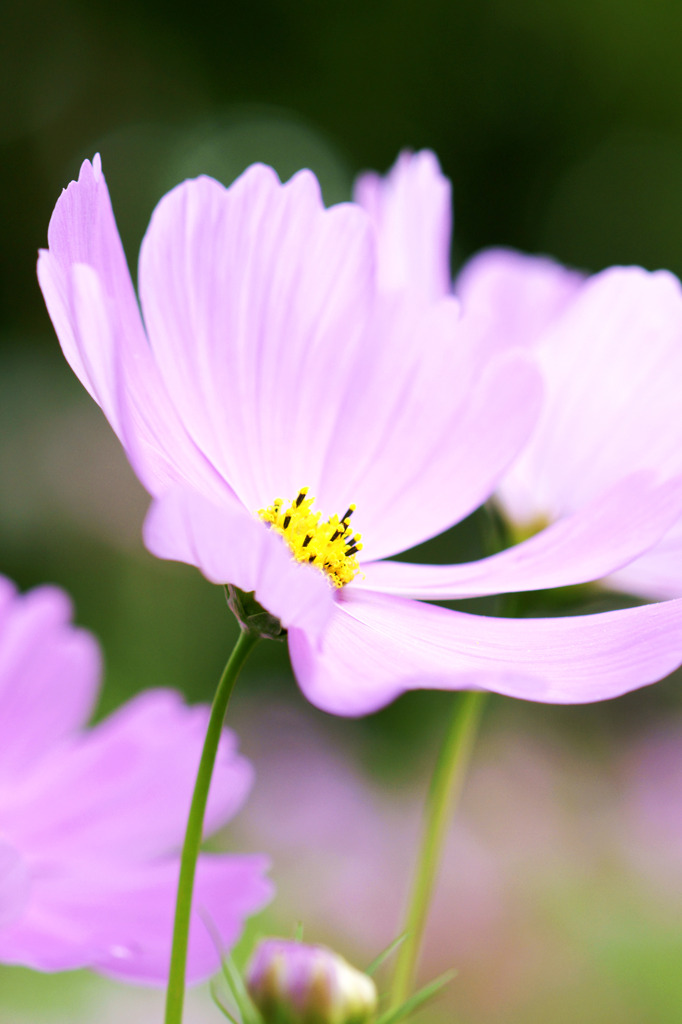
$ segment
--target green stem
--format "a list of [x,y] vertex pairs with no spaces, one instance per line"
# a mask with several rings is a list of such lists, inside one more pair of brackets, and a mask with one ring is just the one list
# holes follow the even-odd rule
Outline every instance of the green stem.
[[481,691],[467,691],[458,696],[453,717],[435,768],[425,808],[424,832],[405,925],[406,937],[400,948],[396,964],[391,997],[391,1008],[397,1008],[411,995],[417,968],[421,944],[446,833],[463,786],[474,743],[486,693]]
[[166,1002],[165,1024],[181,1024],[183,1011],[188,940],[196,866],[202,839],[204,817],[212,775],[228,703],[238,675],[251,649],[258,639],[258,634],[247,631],[242,631],[224,670],[215,694],[191,803],[182,852],[177,895],[168,986]]

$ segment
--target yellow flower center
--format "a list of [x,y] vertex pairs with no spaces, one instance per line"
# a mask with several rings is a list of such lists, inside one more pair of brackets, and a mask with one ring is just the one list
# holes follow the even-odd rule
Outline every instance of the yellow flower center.
[[258,517],[284,538],[297,561],[315,565],[328,576],[333,585],[340,588],[351,581],[359,570],[356,554],[361,550],[360,534],[354,534],[350,527],[350,520],[356,505],[351,505],[343,516],[334,515],[328,520],[320,522],[321,513],[312,509],[315,498],[307,498],[308,488],[302,488],[295,500],[288,504],[278,497],[269,508],[259,510]]

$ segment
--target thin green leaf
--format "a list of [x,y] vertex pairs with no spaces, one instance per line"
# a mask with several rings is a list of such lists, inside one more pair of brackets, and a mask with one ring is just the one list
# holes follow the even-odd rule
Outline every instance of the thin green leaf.
[[394,1010],[390,1010],[379,1018],[376,1024],[396,1024],[410,1015],[427,1001],[436,995],[438,991],[451,981],[457,974],[457,970],[450,970],[441,975],[425,986]]
[[249,995],[242,978],[231,956],[223,954],[222,959],[223,973],[243,1020],[243,1024],[264,1024],[260,1013]]
[[218,990],[216,979],[211,979],[210,986],[210,991],[214,1002],[220,1010],[230,1022],[230,1024],[241,1024],[224,1003]]
[[364,970],[365,974],[372,976],[405,940],[407,936],[407,932],[403,932],[370,963]]
[[200,910],[200,914],[205,925],[219,954],[222,967],[222,972],[242,1019],[242,1024],[264,1024],[261,1015],[249,996],[242,979],[232,958],[223,947],[220,935],[210,915]]
[[297,921],[294,927],[293,935],[294,941],[298,942],[302,942],[303,940],[304,927],[302,921]]

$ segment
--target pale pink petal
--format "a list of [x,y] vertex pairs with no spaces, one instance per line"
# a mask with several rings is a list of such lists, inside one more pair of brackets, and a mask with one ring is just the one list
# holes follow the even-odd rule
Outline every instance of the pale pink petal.
[[301,172],[282,187],[272,169],[257,165],[249,169],[228,189],[207,177],[184,183],[169,193],[157,206],[142,246],[140,261],[140,294],[152,348],[172,400],[194,441],[222,473],[250,511],[271,504],[276,497],[294,498],[302,486],[314,487],[326,455],[345,440],[337,430],[339,406],[363,384],[354,371],[366,340],[364,332],[373,297],[374,259],[369,219],[351,203],[324,210],[317,181],[310,172]]
[[76,265],[83,264],[92,268],[98,277],[107,282],[107,291],[116,332],[122,339],[128,336],[138,349],[144,344],[144,335],[134,292],[114,218],[98,154],[92,163],[84,161],[77,181],[71,183],[62,193],[51,218],[48,230],[48,250],[41,252],[38,274],[46,302],[65,355],[82,382],[117,428],[116,403],[110,372],[111,351],[98,352],[98,346],[79,334],[74,319],[71,273]]
[[534,346],[554,319],[561,314],[574,297],[585,280],[584,275],[566,269],[549,258],[528,256],[508,249],[488,249],[474,256],[459,273],[455,283],[455,292],[461,300],[466,331],[476,338],[477,345],[490,353],[509,348]]
[[369,214],[375,224],[378,246],[378,281],[381,288],[392,289],[407,286],[414,288],[428,300],[436,300],[450,293],[450,250],[452,211],[450,181],[443,176],[435,153],[425,150],[417,153],[403,152],[385,178],[373,172],[362,174],[355,183],[354,198]]
[[640,469],[653,469],[662,479],[682,472],[682,444],[676,424],[680,421],[680,382],[682,378],[682,296],[678,280],[666,272],[649,273],[638,268],[614,268],[588,280],[562,314],[552,322],[535,348],[546,380],[546,400],[532,440],[498,491],[513,520],[524,522],[540,516],[551,520],[580,506],[625,475]]
[[25,860],[14,846],[0,840],[0,931],[14,923],[24,912],[29,898],[30,886],[29,870]]
[[81,727],[91,714],[99,689],[100,655],[94,637],[71,624],[72,605],[63,591],[47,586],[37,588],[24,595],[18,595],[8,580],[0,578],[0,787],[14,785],[31,764],[50,754],[51,750]]
[[[372,558],[382,556],[434,535],[483,501],[525,439],[537,408],[537,382],[529,365],[499,364],[484,371],[473,348],[457,340],[457,305],[450,298],[430,306],[413,295],[373,297],[373,260],[368,220],[360,210],[345,206],[324,212],[315,179],[304,173],[282,187],[270,169],[254,166],[228,190],[208,178],[187,183],[170,193],[157,208],[143,247],[140,270],[142,300],[154,350],[168,388],[193,438],[225,476],[250,512],[308,486],[325,518],[357,505],[357,527]],[[489,405],[498,405],[504,426],[490,425]]]
[[[192,984],[202,981],[214,974],[220,967],[220,952],[232,948],[241,935],[245,919],[262,909],[273,896],[273,885],[263,876],[269,865],[267,858],[259,856],[202,854],[198,860],[187,962],[187,981]],[[128,940],[119,949],[116,940],[109,945],[108,954],[97,958],[96,967],[100,972],[124,981],[155,985],[166,985],[167,979],[178,868],[175,862],[163,872],[156,870],[149,884],[142,880],[138,890],[141,908],[140,917],[127,925]],[[125,922],[118,928],[115,914],[107,923],[106,930],[114,941],[124,932]],[[128,958],[121,955],[127,946],[133,952],[137,947],[140,953]]]
[[[3,800],[2,819],[8,834],[24,849],[45,850],[52,859],[62,857],[66,864],[71,857],[114,858],[125,864],[139,863],[176,849],[183,834],[208,721],[208,707],[186,707],[178,693],[154,689],[142,694],[51,758],[46,758],[37,769],[27,768],[25,776]],[[244,801],[252,782],[252,766],[236,753],[236,737],[225,731],[218,752],[204,829],[209,835],[231,818]]]
[[159,557],[186,562],[196,566],[214,583],[231,583],[246,592],[254,591],[257,601],[286,627],[297,626],[316,636],[323,630],[333,610],[334,587],[319,569],[295,561],[284,540],[255,517],[248,514],[238,502],[217,506],[194,492],[173,490],[153,503],[145,524],[145,542],[150,551]]
[[465,598],[491,594],[547,589],[597,580],[613,572],[656,543],[678,518],[682,510],[682,481],[676,480],[663,485],[654,485],[653,475],[643,472],[627,478],[578,511],[559,520],[531,538],[506,550],[477,562],[451,565],[425,565],[391,561],[364,564],[362,574],[353,582],[354,587],[421,599]]
[[[164,984],[167,979],[179,861],[174,857],[131,868],[114,861],[98,865],[74,859],[72,874],[34,873],[31,902],[21,921],[0,931],[0,961],[7,963],[18,963],[48,972],[88,966],[115,977],[147,984]],[[220,956],[201,916],[209,915],[224,946],[228,949],[239,936],[246,916],[260,910],[272,895],[272,885],[262,876],[268,865],[261,856],[201,855],[197,866],[196,897],[191,928],[187,976],[190,983],[201,981],[217,970]]]
[[209,487],[217,475],[189,439],[169,401],[157,371],[144,332],[137,301],[113,215],[98,156],[92,163],[84,162],[77,182],[72,182],[62,194],[51,219],[48,234],[49,249],[41,252],[38,263],[38,278],[50,314],[65,355],[79,378],[100,406],[126,448],[138,475],[152,494],[177,479],[204,480]]
[[550,703],[583,703],[611,698],[661,679],[682,663],[682,600],[605,613],[564,618],[514,619],[474,616],[400,598],[348,589],[339,603],[321,648],[314,649],[300,630],[290,631],[289,646],[295,674],[307,699],[324,710],[341,715],[361,715],[378,709],[406,690],[427,688],[448,689],[485,689],[519,698]]
[[439,321],[436,308],[430,321],[431,331],[415,334],[410,352],[404,345],[400,367],[371,393],[382,408],[376,417],[382,428],[375,438],[361,436],[363,417],[371,423],[371,410],[360,408],[355,422],[349,417],[349,435],[358,440],[349,453],[347,469],[338,461],[335,467],[348,482],[347,498],[358,506],[352,525],[362,533],[362,560],[380,559],[418,544],[462,519],[486,500],[533,428],[541,404],[541,381],[534,367],[522,356],[507,355],[490,362],[479,375],[463,359],[457,359],[457,340],[445,317]]
[[655,547],[620,570],[609,576],[605,582],[608,587],[650,599],[667,599],[682,596],[682,522],[678,522]]

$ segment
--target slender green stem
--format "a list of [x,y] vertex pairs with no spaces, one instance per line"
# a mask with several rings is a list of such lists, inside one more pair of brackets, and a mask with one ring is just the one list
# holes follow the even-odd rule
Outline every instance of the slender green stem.
[[191,803],[182,852],[176,904],[169,978],[166,1002],[165,1024],[181,1024],[183,1011],[188,940],[195,872],[202,838],[204,817],[212,775],[227,707],[238,675],[251,649],[258,639],[258,635],[248,631],[242,631],[224,670],[215,694]]
[[437,761],[425,807],[424,832],[405,925],[406,937],[398,953],[391,996],[391,1008],[397,1008],[411,995],[424,931],[447,830],[460,794],[470,759],[486,694],[480,691],[467,691],[458,696],[453,716]]

